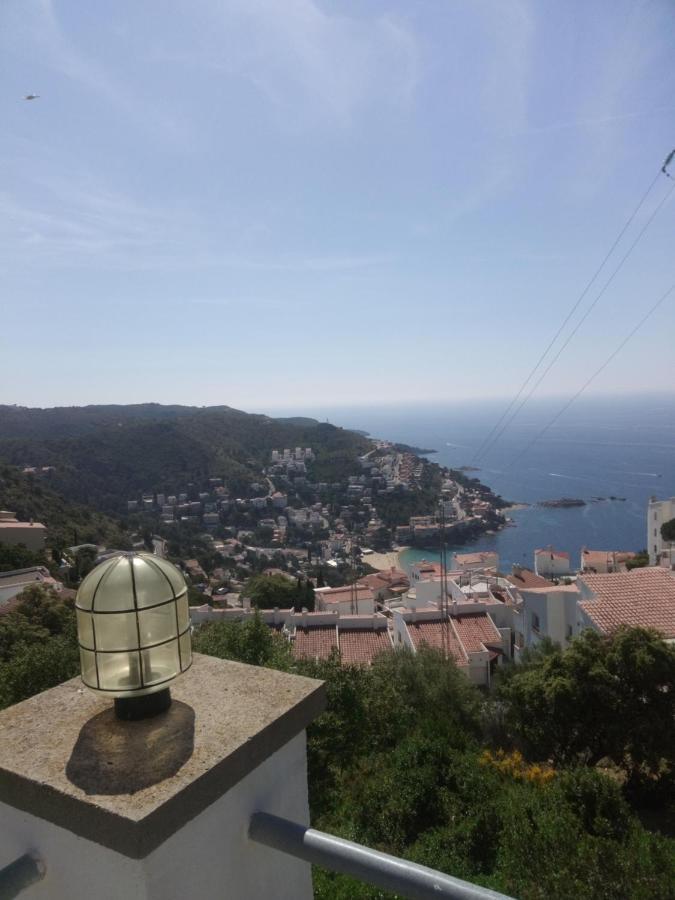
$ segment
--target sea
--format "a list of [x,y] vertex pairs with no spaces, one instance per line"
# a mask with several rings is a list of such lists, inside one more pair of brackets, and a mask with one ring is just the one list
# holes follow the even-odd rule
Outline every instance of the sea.
[[[532,566],[534,549],[550,545],[570,553],[573,568],[579,565],[581,549],[639,551],[647,546],[646,508],[649,497],[665,498],[675,496],[675,394],[580,397],[528,450],[523,451],[565,405],[564,397],[529,402],[486,454],[477,459],[476,452],[507,406],[509,401],[426,403],[401,406],[319,409],[305,413],[380,438],[437,451],[427,458],[449,467],[475,466],[479,471],[469,472],[510,502],[530,505],[507,513],[514,525],[468,544],[453,546],[452,550],[497,550],[503,571],[515,563]],[[564,497],[584,499],[584,507],[548,508],[536,505],[540,502]],[[415,559],[436,557],[432,551],[407,550],[401,560],[407,568]]]

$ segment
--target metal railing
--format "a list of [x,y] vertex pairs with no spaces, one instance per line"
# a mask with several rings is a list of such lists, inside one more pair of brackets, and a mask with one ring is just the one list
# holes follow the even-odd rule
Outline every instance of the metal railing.
[[16,897],[27,887],[43,878],[45,874],[45,866],[37,856],[27,853],[0,870],[0,900],[12,900]]
[[445,874],[421,865],[404,860],[264,812],[258,812],[252,816],[249,828],[249,837],[256,842],[288,854],[312,864],[353,877],[404,897],[419,900],[446,898],[453,900],[512,900],[504,895]]
[[[249,827],[249,837],[254,841],[312,864],[353,877],[400,896],[414,900],[513,900],[505,895],[442,873],[427,867],[401,859],[267,813],[259,812],[252,816]],[[26,854],[0,870],[0,900],[14,900],[25,888],[45,877],[45,866],[39,858],[32,854]]]

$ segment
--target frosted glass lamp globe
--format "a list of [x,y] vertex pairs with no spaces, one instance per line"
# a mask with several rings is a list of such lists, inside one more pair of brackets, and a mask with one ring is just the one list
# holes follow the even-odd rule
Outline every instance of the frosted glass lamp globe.
[[[168,561],[147,552],[119,554],[103,561],[86,576],[79,588],[75,602],[80,653],[82,681],[90,689],[115,698],[117,714],[124,718],[138,718],[167,708],[170,703],[169,683],[188,668],[192,660],[187,585],[181,572]],[[148,699],[140,703],[124,702],[143,697]],[[161,693],[163,697],[149,697]]]

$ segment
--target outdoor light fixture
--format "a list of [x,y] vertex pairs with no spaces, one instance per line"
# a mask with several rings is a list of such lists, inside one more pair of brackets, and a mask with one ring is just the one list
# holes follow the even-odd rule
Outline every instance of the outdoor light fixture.
[[76,597],[76,609],[82,680],[89,689],[115,697],[115,713],[121,719],[137,719],[152,716],[169,708],[171,701],[168,683],[188,669],[192,662],[187,586],[182,573],[168,561],[148,553],[121,553],[100,563],[83,580]]

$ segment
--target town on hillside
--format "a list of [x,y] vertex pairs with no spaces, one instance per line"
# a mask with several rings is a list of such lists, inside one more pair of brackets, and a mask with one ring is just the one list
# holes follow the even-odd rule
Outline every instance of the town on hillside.
[[[549,545],[534,550],[531,569],[519,565],[503,572],[496,552],[440,553],[447,563],[419,561],[404,572],[397,555],[406,545],[434,549],[507,525],[504,501],[475,479],[435,465],[404,446],[373,440],[371,450],[358,458],[359,471],[332,482],[314,480],[312,447],[276,448],[245,496],[233,496],[221,477],[210,478],[205,485],[177,484],[173,493],[147,492],[127,500],[129,522],[137,528],[129,547],[172,559],[183,571],[188,584],[193,627],[212,622],[246,621],[257,615],[290,642],[294,656],[305,659],[326,659],[336,652],[344,664],[369,665],[378,654],[405,647],[414,654],[424,645],[441,650],[477,685],[488,685],[498,667],[548,638],[563,647],[586,628],[606,633],[621,625],[653,627],[670,640],[675,639],[675,499],[650,500],[647,511],[647,552],[583,549],[578,561]],[[18,521],[10,510],[0,512],[0,547],[45,556],[44,564],[0,571],[0,616],[14,610],[24,589],[37,582],[71,598],[79,580],[98,562],[121,549],[94,544],[74,545],[55,554],[46,550],[48,523]]]

